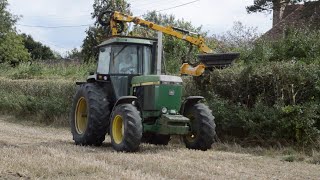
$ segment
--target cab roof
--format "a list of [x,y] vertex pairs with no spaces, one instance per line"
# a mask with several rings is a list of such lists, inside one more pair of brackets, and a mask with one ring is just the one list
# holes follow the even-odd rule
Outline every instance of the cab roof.
[[121,36],[115,36],[106,40],[99,45],[97,46],[99,47],[112,44],[124,43],[141,44],[147,45],[151,45],[158,40],[154,39],[151,39],[139,37],[135,37]]

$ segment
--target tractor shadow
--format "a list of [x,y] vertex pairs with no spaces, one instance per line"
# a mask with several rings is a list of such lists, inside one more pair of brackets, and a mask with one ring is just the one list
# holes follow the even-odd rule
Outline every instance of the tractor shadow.
[[[134,153],[136,154],[155,154],[159,153],[177,151],[186,148],[184,144],[180,138],[175,136],[173,136],[168,145],[157,145],[146,143],[141,143],[139,147],[139,150]],[[115,152],[115,151],[112,147],[111,141],[109,137],[108,137],[101,147],[96,147],[99,148],[101,150],[110,151],[108,150]]]
[[140,154],[155,154],[159,153],[168,152],[177,151],[185,148],[182,145],[178,144],[169,143],[168,145],[156,145],[146,144],[144,143],[140,145],[140,148],[138,152],[135,153]]

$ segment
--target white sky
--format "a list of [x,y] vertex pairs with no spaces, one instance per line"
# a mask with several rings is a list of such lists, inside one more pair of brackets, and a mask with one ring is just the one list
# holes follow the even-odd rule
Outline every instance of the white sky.
[[[258,32],[263,33],[270,29],[272,24],[271,14],[247,14],[245,7],[252,4],[254,0],[200,0],[194,3],[169,10],[163,11],[160,13],[173,14],[178,19],[182,19],[189,21],[195,26],[203,25],[204,30],[208,30],[210,34],[220,34],[231,29],[235,21],[241,21],[245,26],[258,27]],[[9,0],[9,9],[14,14],[23,16],[18,23],[22,25],[41,26],[67,26],[93,24],[90,13],[93,11],[92,5],[94,0]],[[80,47],[85,36],[85,31],[88,27],[59,28],[53,29],[30,27],[26,27],[17,25],[18,30],[22,33],[31,34],[35,40],[39,41],[49,46],[53,49],[63,54],[65,51]],[[194,0],[127,0],[131,5],[131,10],[135,16],[139,16],[151,10],[160,10],[176,6],[193,1]]]

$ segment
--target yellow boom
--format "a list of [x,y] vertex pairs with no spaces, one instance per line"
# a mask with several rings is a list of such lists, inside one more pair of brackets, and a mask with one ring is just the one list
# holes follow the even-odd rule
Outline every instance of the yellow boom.
[[[189,35],[189,32],[176,28],[169,26],[162,26],[145,20],[138,17],[135,17],[121,13],[117,11],[113,11],[111,16],[110,19],[110,24],[112,35],[115,36],[119,35],[118,28],[118,23],[121,22],[132,22],[138,25],[149,28],[153,30],[159,31],[164,33],[175,37],[186,41],[196,46],[197,46],[201,53],[209,55],[213,52],[205,43],[205,42],[204,38],[199,35],[197,35],[197,37]],[[194,67],[187,63],[183,63],[181,67],[180,68],[180,73],[186,75],[199,76],[203,74],[205,70],[205,68],[209,66],[208,65],[201,62],[200,64],[195,67]]]

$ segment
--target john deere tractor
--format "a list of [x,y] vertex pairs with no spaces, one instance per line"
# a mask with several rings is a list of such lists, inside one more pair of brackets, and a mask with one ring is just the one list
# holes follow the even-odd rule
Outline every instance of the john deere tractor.
[[[153,39],[117,36],[118,30],[115,29],[114,35],[99,45],[99,58],[96,72],[88,77],[86,82],[77,82],[78,88],[74,97],[71,118],[71,127],[73,138],[76,144],[81,145],[91,145],[100,146],[105,139],[106,134],[110,135],[113,148],[117,151],[124,151],[128,152],[137,151],[141,142],[162,145],[167,145],[172,135],[178,135],[182,136],[186,147],[190,149],[205,150],[209,149],[214,142],[215,130],[215,126],[214,117],[208,107],[202,103],[203,97],[199,96],[193,96],[182,99],[182,79],[176,76],[162,75],[157,71],[157,41]],[[206,67],[211,64],[221,65],[221,56],[214,55],[200,56],[201,65]],[[183,74],[201,75],[201,67],[193,68],[187,67],[181,68]],[[112,14],[111,20],[112,26],[121,21],[115,16],[123,14]],[[197,40],[199,48],[204,47],[204,43]],[[175,34],[180,32],[171,29]],[[199,40],[198,36],[193,39]],[[118,19],[114,23],[113,19]],[[138,19],[134,20],[138,23]]]

